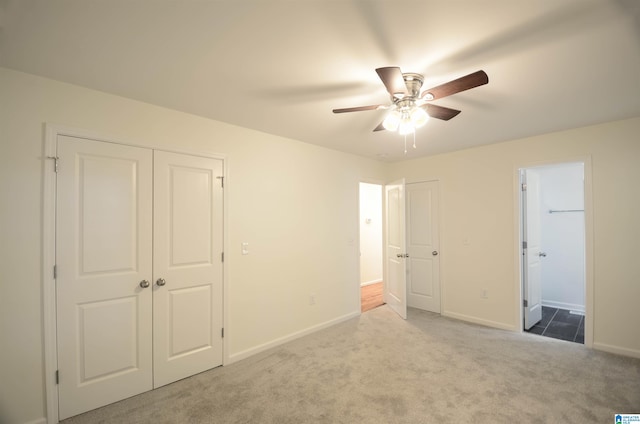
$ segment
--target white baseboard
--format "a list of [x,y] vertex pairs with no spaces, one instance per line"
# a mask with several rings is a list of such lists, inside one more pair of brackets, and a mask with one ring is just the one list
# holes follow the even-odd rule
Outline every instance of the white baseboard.
[[585,312],[585,306],[583,305],[574,304],[561,302],[552,301],[543,299],[541,303],[543,306],[562,309],[567,310],[580,312],[584,314]]
[[25,423],[23,424],[46,424],[46,422],[47,422],[45,417],[42,417]]
[[594,342],[593,347],[594,349],[616,354],[640,359],[640,350],[631,349],[602,343]]
[[466,315],[448,311],[443,311],[441,315],[447,317],[469,322],[489,327],[512,331],[519,331],[519,329],[509,324],[488,320]]
[[285,336],[240,352],[230,355],[226,364],[231,364],[269,349],[283,344],[301,337],[305,336],[348,320],[358,316],[362,313],[359,310],[342,316],[308,328],[300,331],[295,332]]
[[380,283],[384,280],[378,279],[380,280],[374,280],[366,282],[363,282],[359,285],[362,287],[374,284]]

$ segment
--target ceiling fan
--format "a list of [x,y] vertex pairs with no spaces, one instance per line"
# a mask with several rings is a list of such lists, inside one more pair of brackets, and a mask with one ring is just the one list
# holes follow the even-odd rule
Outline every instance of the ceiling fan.
[[412,133],[418,128],[425,124],[429,117],[444,120],[449,120],[459,114],[459,110],[436,105],[429,102],[489,83],[487,73],[481,70],[424,91],[420,92],[424,79],[423,75],[415,73],[403,73],[399,67],[383,67],[375,70],[391,96],[391,105],[374,105],[337,109],[333,109],[333,113],[340,113],[371,110],[389,109],[389,112],[383,121],[373,131],[387,130],[396,131],[404,135]]

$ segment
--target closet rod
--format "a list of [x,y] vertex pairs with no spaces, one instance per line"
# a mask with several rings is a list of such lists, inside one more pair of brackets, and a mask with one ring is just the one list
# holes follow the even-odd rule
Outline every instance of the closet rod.
[[560,210],[556,210],[550,209],[549,212],[550,214],[555,213],[575,212],[584,212],[584,209],[578,209]]

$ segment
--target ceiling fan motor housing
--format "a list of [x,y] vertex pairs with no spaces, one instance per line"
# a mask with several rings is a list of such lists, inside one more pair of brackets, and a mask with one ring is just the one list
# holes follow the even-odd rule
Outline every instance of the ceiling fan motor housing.
[[422,87],[424,80],[423,75],[415,73],[402,73],[403,77],[408,93],[403,97],[411,97],[416,98],[419,96],[421,87]]

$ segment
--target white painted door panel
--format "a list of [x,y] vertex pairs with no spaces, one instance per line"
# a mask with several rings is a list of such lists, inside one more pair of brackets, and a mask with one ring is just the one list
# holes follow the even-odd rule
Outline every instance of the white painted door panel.
[[408,306],[439,313],[440,309],[439,249],[438,202],[438,181],[406,184],[407,208],[407,251],[409,255],[407,259],[408,266],[407,275],[407,298]]
[[59,171],[57,177],[56,247],[57,257],[57,328],[59,368],[59,419],[65,418],[152,389],[152,288],[140,288],[140,281],[152,279],[151,245],[152,241],[152,155],[151,150],[60,136],[58,142]]
[[385,302],[397,313],[405,320],[407,316],[406,279],[405,236],[406,238],[404,179],[385,186],[386,216],[386,247],[385,251],[386,261],[386,275],[384,287]]
[[222,260],[223,198],[221,182],[217,177],[222,176],[222,160],[157,151],[154,155],[154,324],[154,387],[161,386],[222,364],[222,283],[223,279]]
[[540,241],[541,237],[540,214],[539,174],[533,170],[526,170],[525,179],[526,189],[523,194],[525,216],[523,220],[524,239],[527,244],[527,248],[523,249],[524,255],[524,299],[526,303],[524,307],[524,326],[527,331],[542,319],[541,278]]

